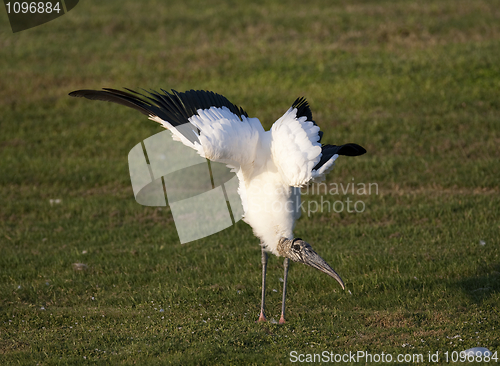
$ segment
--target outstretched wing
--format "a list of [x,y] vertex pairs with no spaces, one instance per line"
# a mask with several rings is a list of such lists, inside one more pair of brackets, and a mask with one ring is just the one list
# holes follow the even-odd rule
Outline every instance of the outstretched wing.
[[209,91],[198,91],[192,90],[182,93],[173,90],[169,93],[162,89],[162,93],[151,91],[144,94],[128,89],[124,91],[108,88],[101,90],[81,90],[70,92],[69,96],[112,102],[136,109],[172,132],[173,138],[198,151],[201,156],[214,161],[224,163],[234,168],[247,165],[253,161],[259,135],[264,130],[258,118],[249,118],[245,111],[231,103],[223,96]]
[[326,174],[333,169],[334,162],[340,155],[355,156],[364,154],[366,150],[360,146],[352,143],[339,146],[333,145],[321,145],[321,140],[323,133],[312,119],[312,114],[307,101],[303,98],[298,98],[284,115],[274,123],[271,130],[272,134],[272,143],[271,148],[274,161],[287,184],[294,187],[300,187],[312,181],[322,181]]

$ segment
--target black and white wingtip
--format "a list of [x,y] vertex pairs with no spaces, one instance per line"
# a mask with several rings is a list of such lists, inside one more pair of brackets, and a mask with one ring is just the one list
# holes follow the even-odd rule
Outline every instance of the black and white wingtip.
[[240,107],[233,104],[223,96],[210,91],[192,90],[186,92],[180,93],[174,90],[170,93],[162,89],[162,92],[150,91],[144,91],[145,94],[126,88],[125,91],[107,88],[103,88],[103,90],[77,90],[68,94],[73,97],[81,97],[93,100],[112,102],[132,108],[144,114],[149,117],[157,117],[162,120],[167,122],[172,126],[178,129],[186,138],[192,142],[196,141],[198,136],[193,132],[189,133],[190,129],[178,128],[188,122],[191,117],[198,114],[198,110],[204,110],[213,107],[219,108],[224,107],[228,108],[233,114],[242,120],[242,116],[248,117],[248,114]]
[[226,107],[234,114],[239,117],[243,116],[248,117],[248,114],[241,108],[231,103],[223,96],[210,91],[192,90],[186,92],[180,93],[174,90],[170,93],[162,89],[162,92],[150,91],[145,91],[146,95],[127,88],[124,88],[128,91],[123,91],[115,89],[103,88],[103,90],[77,90],[68,94],[73,97],[83,97],[92,100],[97,100],[111,102],[119,104],[135,109],[148,116],[156,116],[166,121],[175,126],[187,123],[189,118],[198,114],[198,110],[208,109],[212,107]]
[[[306,121],[312,122],[315,125],[317,125],[313,119],[312,114],[312,112],[309,105],[307,101],[304,97],[300,97],[296,99],[292,105],[292,109],[297,109],[297,113],[296,117],[298,118],[302,117],[306,117]],[[320,143],[323,136],[323,131],[320,130],[318,133],[319,137],[318,143],[319,141]]]

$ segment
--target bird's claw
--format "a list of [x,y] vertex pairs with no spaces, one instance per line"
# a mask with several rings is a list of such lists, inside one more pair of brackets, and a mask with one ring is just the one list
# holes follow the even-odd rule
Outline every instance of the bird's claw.
[[279,324],[284,324],[286,322],[283,315],[282,315],[279,321]]
[[260,315],[257,321],[255,322],[263,322],[267,321],[267,320],[263,312],[261,311]]

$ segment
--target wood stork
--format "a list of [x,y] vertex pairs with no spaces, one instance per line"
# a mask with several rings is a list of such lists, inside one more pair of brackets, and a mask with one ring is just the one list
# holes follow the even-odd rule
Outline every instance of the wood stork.
[[321,144],[322,132],[313,120],[311,111],[305,98],[298,98],[283,116],[277,120],[269,131],[265,131],[258,118],[250,118],[243,109],[229,102],[225,97],[209,91],[165,92],[147,91],[143,94],[132,90],[101,89],[72,91],[69,96],[112,102],[136,109],[172,132],[174,139],[195,150],[203,157],[215,162],[224,163],[235,172],[239,180],[238,192],[241,198],[244,212],[243,220],[251,226],[255,235],[260,239],[262,251],[262,297],[259,321],[264,321],[267,251],[284,258],[284,276],[282,306],[280,324],[285,323],[285,305],[289,260],[300,262],[317,269],[334,278],[344,288],[343,279],[312,248],[310,244],[299,238],[294,238],[293,231],[296,221],[300,216],[300,188],[309,183],[321,181],[332,168],[339,155],[356,156],[364,154],[366,150],[359,145],[350,143],[338,146]]

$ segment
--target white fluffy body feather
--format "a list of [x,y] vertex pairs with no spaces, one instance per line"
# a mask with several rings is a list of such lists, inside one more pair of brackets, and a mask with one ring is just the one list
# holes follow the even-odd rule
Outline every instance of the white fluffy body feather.
[[278,256],[277,245],[281,237],[292,239],[295,222],[300,216],[300,188],[313,180],[319,180],[333,167],[333,163],[339,155],[335,155],[317,171],[313,170],[321,157],[321,145],[319,141],[319,127],[305,117],[297,117],[297,108],[291,108],[279,119],[274,123],[270,131],[265,131],[257,118],[238,117],[225,107],[213,107],[203,110],[197,110],[198,114],[188,119],[197,135],[200,143],[189,141],[168,122],[154,116],[149,117],[171,131],[175,139],[196,150],[201,156],[213,161],[226,164],[235,171],[239,180],[238,192],[242,200],[244,211],[244,220],[252,227],[255,235],[260,238],[265,248]]

